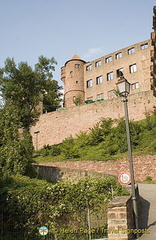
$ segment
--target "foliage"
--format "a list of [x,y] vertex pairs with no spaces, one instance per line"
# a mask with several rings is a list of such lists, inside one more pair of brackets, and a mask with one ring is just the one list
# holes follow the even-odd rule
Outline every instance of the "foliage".
[[152,177],[151,176],[147,176],[145,181],[152,181]]
[[78,106],[82,104],[83,103],[83,99],[82,99],[81,95],[79,95],[76,97],[75,98],[73,101],[76,106]]
[[[82,131],[76,135],[76,138],[70,137],[64,140],[62,144],[60,144],[60,153],[59,160],[68,159],[75,160],[73,159],[94,160],[107,160],[116,159],[120,157],[124,156],[127,151],[127,141],[125,121],[123,118],[118,120],[106,119],[101,119],[99,123],[98,123],[87,131]],[[145,119],[138,121],[130,121],[130,133],[132,149],[134,154],[156,154],[156,141],[155,137],[156,133],[156,112],[155,110],[151,116],[147,115]]]
[[20,231],[21,227],[29,236],[38,239],[38,230],[40,226],[47,226],[52,234],[61,240],[66,239],[64,234],[60,232],[60,229],[73,229],[88,228],[86,221],[86,215],[89,207],[91,215],[95,211],[100,215],[101,208],[107,205],[107,204],[113,197],[112,192],[114,196],[121,195],[127,195],[127,193],[121,185],[117,184],[115,178],[97,179],[88,179],[80,180],[76,183],[72,182],[59,182],[53,185],[44,181],[32,179],[19,175],[11,177],[3,182],[3,187],[0,191],[1,202],[0,207],[0,214],[4,217],[0,220],[4,227],[3,230],[6,234],[9,229],[13,228]]
[[53,57],[51,59],[45,58],[47,57],[40,56],[38,60],[40,61],[35,65],[35,69],[38,74],[40,75],[41,79],[43,82],[42,95],[43,93],[43,110],[44,112],[48,112],[56,110],[56,108],[60,106],[60,100],[61,102],[60,96],[62,95],[59,91],[63,88],[59,86],[58,87],[58,83],[56,80],[52,80],[53,76],[52,72],[56,70],[55,69],[54,64],[58,64],[57,63]]
[[59,155],[61,151],[60,146],[59,144],[55,144],[57,145],[48,146],[50,145],[45,145],[43,148],[43,149],[37,151],[36,153],[39,155],[44,157],[49,155],[54,156],[55,156]]
[[44,109],[48,110],[52,110],[51,108],[55,106],[59,106],[59,95],[58,90],[60,89],[56,81],[52,80],[52,71],[55,69],[53,65],[57,63],[54,58],[48,59],[43,56],[39,57],[39,62],[35,66],[34,70],[25,62],[20,62],[17,66],[14,60],[9,58],[6,59],[4,68],[0,68],[0,81],[2,96],[6,103],[10,104],[14,104],[17,108],[19,117],[20,117],[21,127],[28,129],[35,123],[38,117],[39,113],[37,107],[41,99],[41,95],[43,95]]
[[88,133],[87,131],[80,131],[80,133],[76,135],[77,137],[75,140],[75,141],[79,148],[83,148],[87,146],[91,145],[92,141],[91,137]]
[[18,115],[18,110],[14,105],[10,105],[6,104],[5,109],[4,107],[3,112],[1,115],[1,122],[0,120],[2,135],[1,139],[0,154],[1,156],[0,161],[1,169],[3,176],[7,176],[7,175],[19,173],[20,174],[26,174],[27,170],[31,168],[30,165],[31,165],[33,149],[31,136],[30,136],[29,132],[23,129],[19,130],[21,126],[20,121],[20,119]]
[[65,158],[69,159],[72,158],[78,158],[80,156],[78,146],[76,145],[74,140],[72,136],[71,136],[67,138],[62,142],[61,149],[61,150]]

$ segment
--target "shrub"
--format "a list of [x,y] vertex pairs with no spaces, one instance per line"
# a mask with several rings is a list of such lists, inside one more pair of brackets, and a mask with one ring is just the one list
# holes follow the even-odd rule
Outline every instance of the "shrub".
[[147,176],[145,180],[146,181],[152,181],[152,177],[151,176]]
[[53,156],[57,156],[60,155],[61,151],[61,149],[60,145],[52,145],[50,151],[49,149],[49,154]]
[[61,149],[61,150],[65,158],[68,159],[76,158],[80,157],[79,149],[75,144],[74,140],[72,136],[71,136],[67,138],[62,142]]
[[87,146],[91,145],[91,141],[92,141],[90,134],[86,131],[80,131],[80,133],[76,135],[77,137],[75,140],[75,144],[79,145],[77,146],[81,148],[82,147],[83,148]]
[[[60,235],[59,229],[70,229],[75,228],[79,229],[87,226],[87,220],[88,208],[90,213],[103,217],[103,210],[106,210],[107,203],[115,196],[122,195],[128,195],[124,188],[118,184],[115,178],[111,177],[105,179],[97,178],[90,178],[82,179],[77,182],[59,182],[55,184],[48,183],[45,181],[24,177],[20,175],[17,175],[10,178],[8,182],[3,183],[0,193],[1,200],[0,211],[2,218],[0,219],[1,229],[9,239],[13,238],[8,234],[11,228],[18,233],[22,230],[26,235],[24,239],[41,239],[38,232],[39,227],[43,226],[47,226],[54,239],[58,239],[61,240],[66,239],[66,234]],[[67,239],[76,239],[70,237]],[[106,225],[104,221],[102,225]],[[56,236],[52,235],[56,233]]]

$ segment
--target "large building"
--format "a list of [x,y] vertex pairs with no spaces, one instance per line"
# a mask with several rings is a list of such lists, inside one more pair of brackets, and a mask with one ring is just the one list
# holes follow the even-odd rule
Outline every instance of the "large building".
[[152,63],[151,68],[151,89],[153,90],[153,94],[156,98],[156,6],[154,6],[153,9],[153,27],[154,31],[151,34],[151,59]]
[[83,104],[94,101],[105,100],[110,99],[116,97],[115,95],[116,83],[120,76],[120,72],[122,71],[125,77],[131,84],[131,94],[139,92],[147,91],[151,89],[150,77],[151,55],[151,40],[148,40],[141,42],[122,49],[97,59],[90,62],[86,62],[77,55],[75,55],[69,60],[65,64],[61,69],[61,78],[64,83],[64,105],[66,108],[74,106],[79,104]]

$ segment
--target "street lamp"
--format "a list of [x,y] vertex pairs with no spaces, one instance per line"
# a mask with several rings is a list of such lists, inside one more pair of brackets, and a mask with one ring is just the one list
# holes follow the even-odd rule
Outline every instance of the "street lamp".
[[[130,92],[130,84],[124,77],[123,73],[121,72],[120,78],[117,83],[116,82],[120,94],[123,98],[124,106],[125,116],[126,130],[127,138],[128,152],[129,160],[129,164],[131,179],[131,187],[132,195],[133,209],[135,217],[135,228],[138,229],[138,213],[136,197],[135,185],[134,176],[133,162],[132,155],[132,150],[130,136],[129,122],[128,109],[127,105],[128,99],[127,100],[128,95]],[[137,236],[136,234],[137,238],[138,238],[138,233]]]
[[36,136],[36,150],[38,150],[38,133],[39,135],[40,131],[35,131],[34,133]]

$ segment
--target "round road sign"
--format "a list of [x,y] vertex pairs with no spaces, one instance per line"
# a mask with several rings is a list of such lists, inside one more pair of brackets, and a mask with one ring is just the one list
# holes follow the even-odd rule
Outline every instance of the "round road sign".
[[131,183],[131,178],[129,173],[125,172],[122,173],[118,176],[118,180],[120,184],[125,185],[127,185]]
[[41,228],[40,226],[39,233],[44,236],[48,234],[48,228],[44,226],[42,226]]

